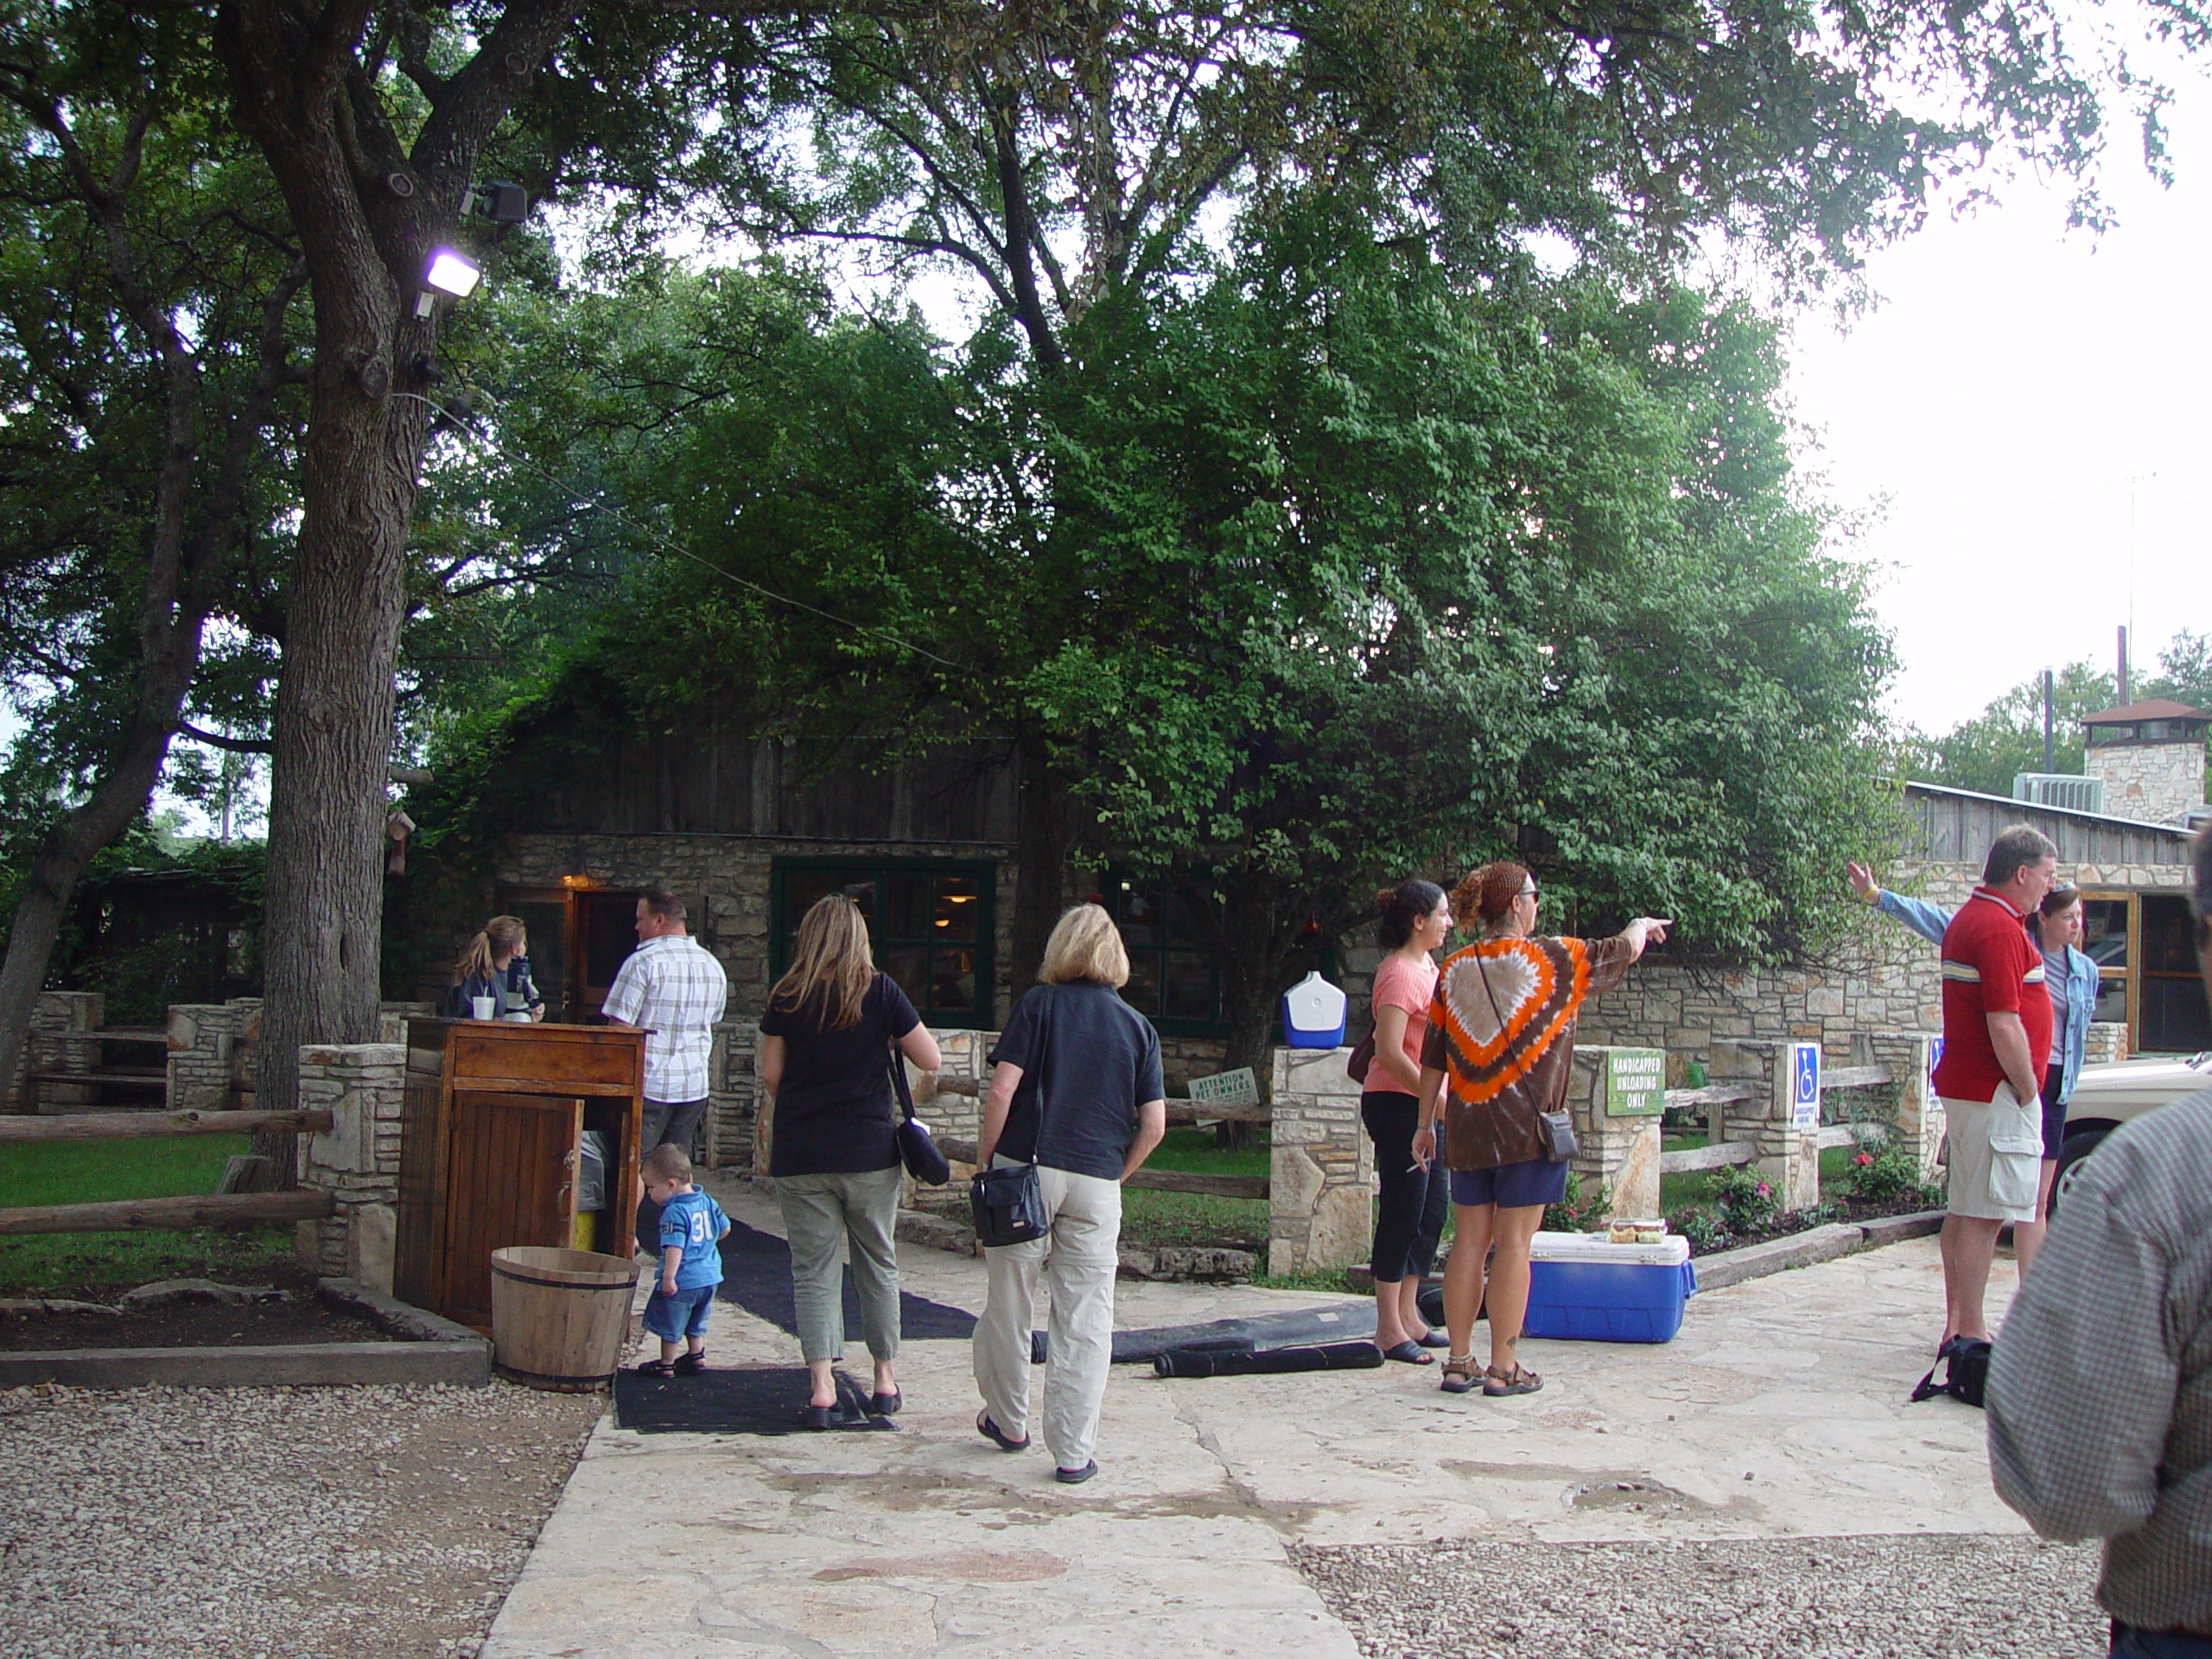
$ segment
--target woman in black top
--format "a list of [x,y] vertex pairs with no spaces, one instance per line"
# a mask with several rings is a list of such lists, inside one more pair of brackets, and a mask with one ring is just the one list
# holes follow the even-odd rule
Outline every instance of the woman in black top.
[[984,1406],[977,1431],[1008,1452],[1027,1447],[1031,1316],[1040,1268],[1047,1273],[1051,1300],[1042,1427],[1061,1482],[1077,1484],[1097,1471],[1091,1452],[1109,1363],[1122,1179],[1140,1167],[1165,1133],[1165,1104],[1157,1033],[1117,993],[1130,972],[1126,950],[1110,917],[1101,906],[1084,904],[1065,913],[1047,942],[1037,987],[1016,1007],[997,1046],[979,1136],[979,1162],[1035,1163],[1050,1230],[1042,1239],[988,1249],[988,1301],[973,1338],[974,1368]]
[[940,1068],[940,1051],[899,987],[873,967],[865,919],[852,900],[836,893],[816,902],[802,918],[792,967],[772,990],[761,1023],[758,1068],[762,1088],[772,1098],[770,1170],[791,1249],[798,1332],[811,1386],[806,1419],[813,1427],[828,1428],[836,1400],[834,1370],[844,1350],[840,1247],[848,1244],[866,1341],[874,1360],[873,1410],[888,1414],[902,1404],[893,1369],[899,1340],[899,1277],[893,1232],[903,1173],[895,1141],[896,1116],[889,1066],[897,1062],[892,1046],[924,1071]]

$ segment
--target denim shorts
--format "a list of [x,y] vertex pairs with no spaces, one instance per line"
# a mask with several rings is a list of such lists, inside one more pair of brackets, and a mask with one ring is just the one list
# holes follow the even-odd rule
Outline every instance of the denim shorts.
[[1510,1208],[1549,1205],[1564,1201],[1568,1166],[1541,1158],[1481,1170],[1452,1170],[1450,1179],[1452,1200],[1455,1205],[1475,1206],[1491,1205]]
[[665,1295],[656,1287],[643,1315],[644,1328],[664,1341],[675,1342],[688,1337],[704,1337],[716,1286],[711,1285],[680,1289],[672,1296]]

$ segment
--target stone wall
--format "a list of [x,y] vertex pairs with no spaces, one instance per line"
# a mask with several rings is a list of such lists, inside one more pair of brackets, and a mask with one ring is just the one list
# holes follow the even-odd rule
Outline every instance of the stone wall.
[[[225,1110],[237,1109],[241,1096],[255,1090],[254,1052],[259,1038],[263,999],[242,998],[215,1005],[173,1004],[167,1009],[167,1103],[171,1109]],[[378,1005],[378,1043],[404,1045],[408,1019],[435,1017],[437,1004],[427,1001],[394,1001]]]
[[406,1051],[403,1044],[302,1046],[299,1060],[299,1103],[302,1109],[330,1111],[334,1123],[330,1132],[300,1136],[300,1185],[330,1192],[336,1206],[330,1217],[297,1224],[297,1254],[307,1268],[320,1274],[351,1277],[382,1294],[391,1294]]
[[171,1005],[167,1011],[167,1099],[171,1109],[220,1110],[232,1109],[234,1086],[251,1086],[246,1060],[258,1038],[262,1001],[255,997],[213,1005]]
[[2092,744],[2085,752],[2084,775],[2105,780],[2104,811],[2107,815],[2155,823],[2179,823],[2190,810],[2205,802],[2205,747],[2201,742]]
[[1572,1166],[1586,1199],[1602,1187],[1609,1198],[1608,1217],[1642,1218],[1659,1216],[1662,1119],[1658,1115],[1613,1116],[1607,1114],[1606,1071],[1614,1049],[1609,1046],[1578,1045],[1574,1052],[1567,1102],[1574,1126],[1579,1147]]
[[1371,1146],[1359,1119],[1360,1085],[1351,1081],[1344,1069],[1352,1050],[1342,1047],[1330,1050],[1278,1048],[1273,1051],[1268,1274],[1275,1276],[1342,1268],[1368,1259],[1371,1244],[1375,1173]]
[[[99,1046],[89,1042],[64,1040],[60,1033],[98,1030],[104,1023],[104,998],[97,992],[41,991],[34,1003],[27,1040],[17,1058],[15,1075],[10,1082],[6,1109],[14,1114],[32,1109],[35,1096],[26,1089],[29,1071],[89,1073],[99,1060]],[[47,1083],[36,1091],[35,1100],[55,1104],[70,1104],[73,1094],[86,1101],[92,1097],[92,1085]]]
[[[1828,969],[1728,972],[1681,968],[1658,957],[1637,964],[1618,987],[1588,1001],[1577,1026],[1581,1040],[1597,1045],[1662,1047],[1670,1052],[1670,1084],[1681,1086],[1683,1064],[1695,1058],[1712,1070],[1718,1045],[1747,1041],[1818,1040],[1831,1056],[1849,1052],[1853,1037],[1870,1033],[1942,1029],[1940,961],[1936,946],[1867,906],[1851,940]],[[1980,878],[1979,865],[1930,864],[1901,868],[1891,876],[1898,889],[1951,909],[1962,903]],[[2062,871],[2084,887],[2177,891],[2189,884],[2186,867],[2079,865]]]

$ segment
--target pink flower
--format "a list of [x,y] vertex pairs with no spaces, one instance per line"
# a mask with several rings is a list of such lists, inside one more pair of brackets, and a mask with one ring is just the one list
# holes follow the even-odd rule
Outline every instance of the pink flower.
[[1755,1188],[1756,1195],[1764,1198],[1770,1195],[1770,1190],[1769,1185],[1764,1182],[1759,1182]]
[[1870,1165],[1873,1160],[1871,1154],[1862,1152],[1854,1155],[1853,1161],[1854,1165],[1863,1166]]

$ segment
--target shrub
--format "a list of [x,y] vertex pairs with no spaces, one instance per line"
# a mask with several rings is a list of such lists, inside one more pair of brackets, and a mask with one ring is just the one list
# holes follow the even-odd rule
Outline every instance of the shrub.
[[1589,1232],[1607,1225],[1610,1200],[1606,1189],[1600,1184],[1588,1200],[1583,1199],[1579,1175],[1570,1173],[1562,1202],[1547,1207],[1541,1225],[1544,1230]]
[[1909,1198],[1934,1207],[1943,1202],[1942,1188],[1923,1180],[1916,1155],[1899,1141],[1891,1138],[1877,1144],[1872,1150],[1863,1147],[1853,1156],[1851,1179],[1853,1193],[1863,1199],[1878,1203]]
[[1675,1230],[1686,1238],[1694,1252],[1701,1253],[1711,1251],[1725,1243],[1729,1235],[1718,1212],[1709,1205],[1699,1205],[1683,1211],[1672,1219]]
[[1708,1194],[1727,1232],[1737,1234],[1755,1232],[1770,1226],[1781,1213],[1781,1205],[1768,1183],[1750,1166],[1735,1166],[1716,1172],[1708,1186]]

